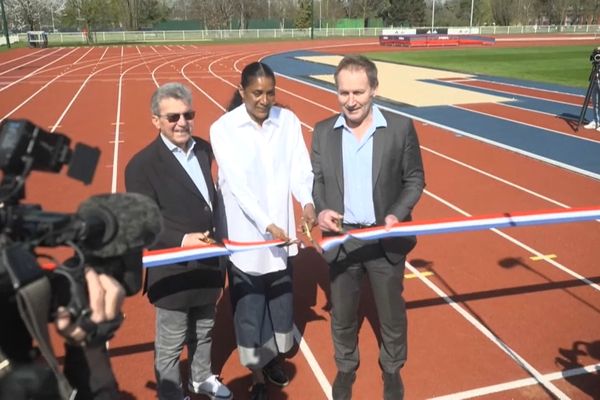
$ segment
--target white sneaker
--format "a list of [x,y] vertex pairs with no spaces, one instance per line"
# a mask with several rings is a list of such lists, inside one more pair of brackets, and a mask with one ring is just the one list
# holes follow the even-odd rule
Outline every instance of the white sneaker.
[[584,124],[584,128],[587,129],[596,129],[600,128],[595,121],[592,121],[585,125]]
[[229,400],[233,398],[231,391],[220,381],[216,375],[212,375],[204,381],[200,383],[195,382],[190,380],[188,384],[188,389],[196,394],[200,394],[204,395],[208,397],[212,400]]

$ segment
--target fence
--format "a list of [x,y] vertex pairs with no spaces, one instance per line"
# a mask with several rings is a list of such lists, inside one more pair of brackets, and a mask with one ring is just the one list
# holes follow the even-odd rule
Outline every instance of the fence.
[[[19,42],[17,41],[21,40],[20,35],[16,34],[13,34],[9,35],[9,40],[11,44],[14,43]],[[6,38],[3,34],[1,37],[0,35],[0,46],[2,46],[6,45]],[[26,40],[26,34],[23,35],[25,35],[24,37],[25,39],[23,40]]]
[[[107,32],[93,32],[90,36],[90,42],[96,44],[141,43],[198,42],[205,41],[242,40],[271,39],[299,39],[341,37],[371,37],[378,38],[386,28],[333,28],[326,27],[310,29],[262,29],[228,30],[137,31]],[[454,31],[475,32],[481,35],[549,34],[555,33],[590,34],[600,37],[600,25],[574,25],[572,26],[495,26],[463,27],[447,28]],[[72,33],[48,33],[48,45],[79,45],[88,43],[84,34],[80,32]],[[26,33],[18,34],[20,41],[27,42]]]

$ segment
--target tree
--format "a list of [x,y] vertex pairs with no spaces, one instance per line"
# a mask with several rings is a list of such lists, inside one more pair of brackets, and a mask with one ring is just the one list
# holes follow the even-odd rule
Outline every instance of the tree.
[[580,0],[580,6],[578,7],[577,18],[578,23],[585,24],[598,24],[598,18],[600,15],[600,0]]
[[119,10],[116,3],[111,0],[66,0],[63,18],[64,23],[80,30],[86,29],[91,36],[91,33],[99,28],[105,29],[109,27],[114,27],[119,18]]
[[423,26],[425,19],[425,0],[390,0],[389,4],[381,14],[386,24],[396,26]]
[[352,3],[349,17],[354,18],[359,18],[366,21],[369,18],[373,17],[377,17],[384,13],[389,4],[386,0],[353,0]]
[[235,3],[229,0],[196,0],[192,3],[193,11],[193,17],[201,20],[205,29],[231,29],[230,24],[236,12],[237,14]]
[[510,25],[513,21],[515,16],[516,10],[516,0],[491,0],[491,9],[493,20],[497,25],[505,26]]
[[5,9],[7,16],[9,28],[16,31],[29,30],[40,30],[40,19],[43,12],[46,7],[41,0],[5,0]]
[[294,21],[294,27],[300,29],[304,29],[312,27],[313,21],[311,2],[313,0],[299,0],[298,7]]
[[286,19],[289,19],[295,14],[296,8],[295,0],[278,0],[275,4],[273,8],[275,17],[279,18],[280,22],[280,27],[283,28],[285,27]]
[[[170,12],[169,8],[158,0],[138,0],[139,7],[137,11],[137,28],[151,26],[157,22],[166,20],[167,16]],[[131,0],[125,0],[128,1],[133,1]]]

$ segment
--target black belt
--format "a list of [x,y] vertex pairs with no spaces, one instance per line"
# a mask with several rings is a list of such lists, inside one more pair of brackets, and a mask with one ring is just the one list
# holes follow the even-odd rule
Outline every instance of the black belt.
[[349,230],[357,229],[370,228],[376,226],[375,224],[369,224],[349,223],[343,223],[342,226],[344,229]]

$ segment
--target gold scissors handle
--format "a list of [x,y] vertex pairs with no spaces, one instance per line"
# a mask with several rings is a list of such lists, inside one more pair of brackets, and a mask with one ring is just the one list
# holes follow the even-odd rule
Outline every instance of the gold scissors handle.
[[307,221],[304,221],[303,219],[301,230],[302,228],[302,232],[314,245],[314,239],[312,236],[311,230],[308,225]]

